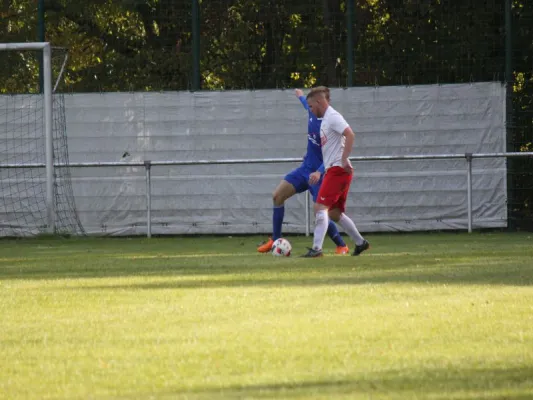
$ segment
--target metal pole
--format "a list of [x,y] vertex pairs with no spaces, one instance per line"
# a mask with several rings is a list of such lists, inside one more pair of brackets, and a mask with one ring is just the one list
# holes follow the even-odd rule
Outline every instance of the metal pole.
[[147,213],[147,237],[151,239],[151,182],[151,163],[150,161],[146,161],[144,162],[146,174],[146,193]]
[[309,191],[306,191],[305,194],[305,222],[306,220],[305,234],[307,237],[310,236],[310,196]]
[[[512,120],[513,112],[512,102],[513,86],[512,45],[512,0],[505,0],[505,72],[506,94],[505,110],[506,128],[506,152],[515,152],[513,124]],[[514,230],[515,226],[514,217],[511,213],[512,206],[514,202],[514,174],[516,162],[512,158],[507,160],[507,186],[508,222],[508,228]]]
[[465,155],[467,163],[467,200],[468,222],[468,233],[472,233],[473,218],[472,215],[472,162],[473,156],[472,158],[472,153],[466,153]]
[[[156,161],[151,162],[151,166],[182,166],[205,165],[227,165],[250,164],[266,164],[289,163],[301,163],[302,158],[269,158],[267,159],[221,159],[185,161],[176,160]],[[366,156],[350,157],[350,160],[355,162],[370,161],[396,161],[417,160],[456,159],[464,159],[466,154],[417,155],[391,156]],[[144,161],[137,161],[135,162],[82,162],[60,163],[54,165],[59,168],[63,167],[80,168],[109,167],[140,167],[144,166]],[[471,158],[490,158],[511,157],[518,158],[533,157],[533,152],[500,152],[496,153],[473,153]],[[22,164],[8,163],[4,164],[0,163],[0,168],[45,168],[45,163],[26,163]],[[0,51],[12,48],[0,43]]]
[[48,42],[43,49],[43,61],[44,97],[45,139],[46,191],[47,223],[47,229],[48,233],[55,233],[55,185],[54,162],[53,131],[53,110],[52,87],[51,58],[51,47]]
[[192,0],[192,54],[193,58],[192,62],[193,66],[192,89],[193,91],[197,91],[201,89],[200,72],[200,9],[199,0]]
[[512,0],[505,0],[505,81],[508,83],[512,81],[513,72],[512,67]]
[[[38,0],[38,33],[37,42],[45,42],[45,3],[44,5],[45,0]],[[44,87],[43,54],[39,54],[38,58],[39,66],[39,93],[43,93]]]
[[346,7],[347,19],[346,17],[347,39],[346,56],[347,62],[347,86],[349,87],[353,86],[354,57],[353,29],[354,13],[354,0],[346,0],[347,9]]

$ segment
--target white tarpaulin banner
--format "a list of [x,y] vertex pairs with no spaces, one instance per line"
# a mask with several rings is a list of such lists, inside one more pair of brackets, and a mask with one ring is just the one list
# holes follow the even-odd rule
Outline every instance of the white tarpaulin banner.
[[[71,162],[198,160],[303,157],[307,144],[307,113],[290,89],[256,91],[75,94],[66,96],[67,135]],[[477,153],[501,152],[505,150],[505,87],[498,83],[351,88],[331,90],[332,105],[342,113],[357,135],[352,156]],[[157,234],[232,233],[270,233],[272,224],[272,192],[284,175],[299,164],[220,165],[152,167],[152,233]],[[467,229],[467,160],[455,160],[377,161],[357,162],[347,210],[362,232],[452,229]],[[144,167],[108,167],[104,168],[73,168],[72,173],[75,199],[81,221],[88,233],[127,234],[146,234],[146,191]],[[473,160],[473,214],[475,227],[503,227],[507,225],[506,196],[506,160],[493,158]],[[305,232],[305,196],[301,193],[286,203],[284,232]]]

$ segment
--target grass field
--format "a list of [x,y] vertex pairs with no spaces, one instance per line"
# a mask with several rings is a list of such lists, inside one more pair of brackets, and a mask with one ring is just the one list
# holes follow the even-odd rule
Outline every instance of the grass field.
[[[278,258],[254,252],[259,237],[223,237],[132,239],[48,239],[0,240],[0,399],[510,399],[533,399],[533,234],[512,233],[368,235],[373,248],[359,257],[332,256],[333,245],[327,243],[329,254],[322,259]],[[310,238],[289,236],[295,255],[303,254]]]

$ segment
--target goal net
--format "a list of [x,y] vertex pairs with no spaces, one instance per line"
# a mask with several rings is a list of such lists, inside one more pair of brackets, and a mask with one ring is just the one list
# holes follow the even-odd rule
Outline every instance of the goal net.
[[[63,71],[68,53],[63,49],[52,49],[48,43],[0,44],[0,127],[0,236],[28,236],[46,233],[75,235],[85,234],[77,213],[72,189],[68,153],[64,94],[60,93]],[[39,76],[41,62],[43,74]]]

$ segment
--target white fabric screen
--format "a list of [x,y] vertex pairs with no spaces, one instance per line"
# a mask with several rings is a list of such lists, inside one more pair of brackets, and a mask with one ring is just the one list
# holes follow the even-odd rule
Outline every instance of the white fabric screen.
[[[291,90],[255,91],[76,94],[66,96],[68,146],[71,162],[159,160],[197,160],[302,157],[306,149],[307,114]],[[505,87],[498,83],[477,83],[473,84],[352,88],[331,90],[332,105],[343,114],[356,133],[354,156],[463,153],[470,152],[500,152],[505,150]],[[271,231],[271,193],[284,175],[299,164],[219,165],[152,168],[152,233],[157,234],[212,233],[267,233]],[[467,229],[466,160],[423,161],[357,162],[347,212],[356,222],[361,231],[397,231],[447,229]],[[73,184],[77,207],[84,227],[90,233],[125,234],[146,234],[146,200],[144,167],[73,168]],[[474,227],[504,227],[507,223],[506,198],[506,159],[475,159],[473,165],[473,205]],[[286,203],[285,232],[305,232],[305,199],[302,193]]]

